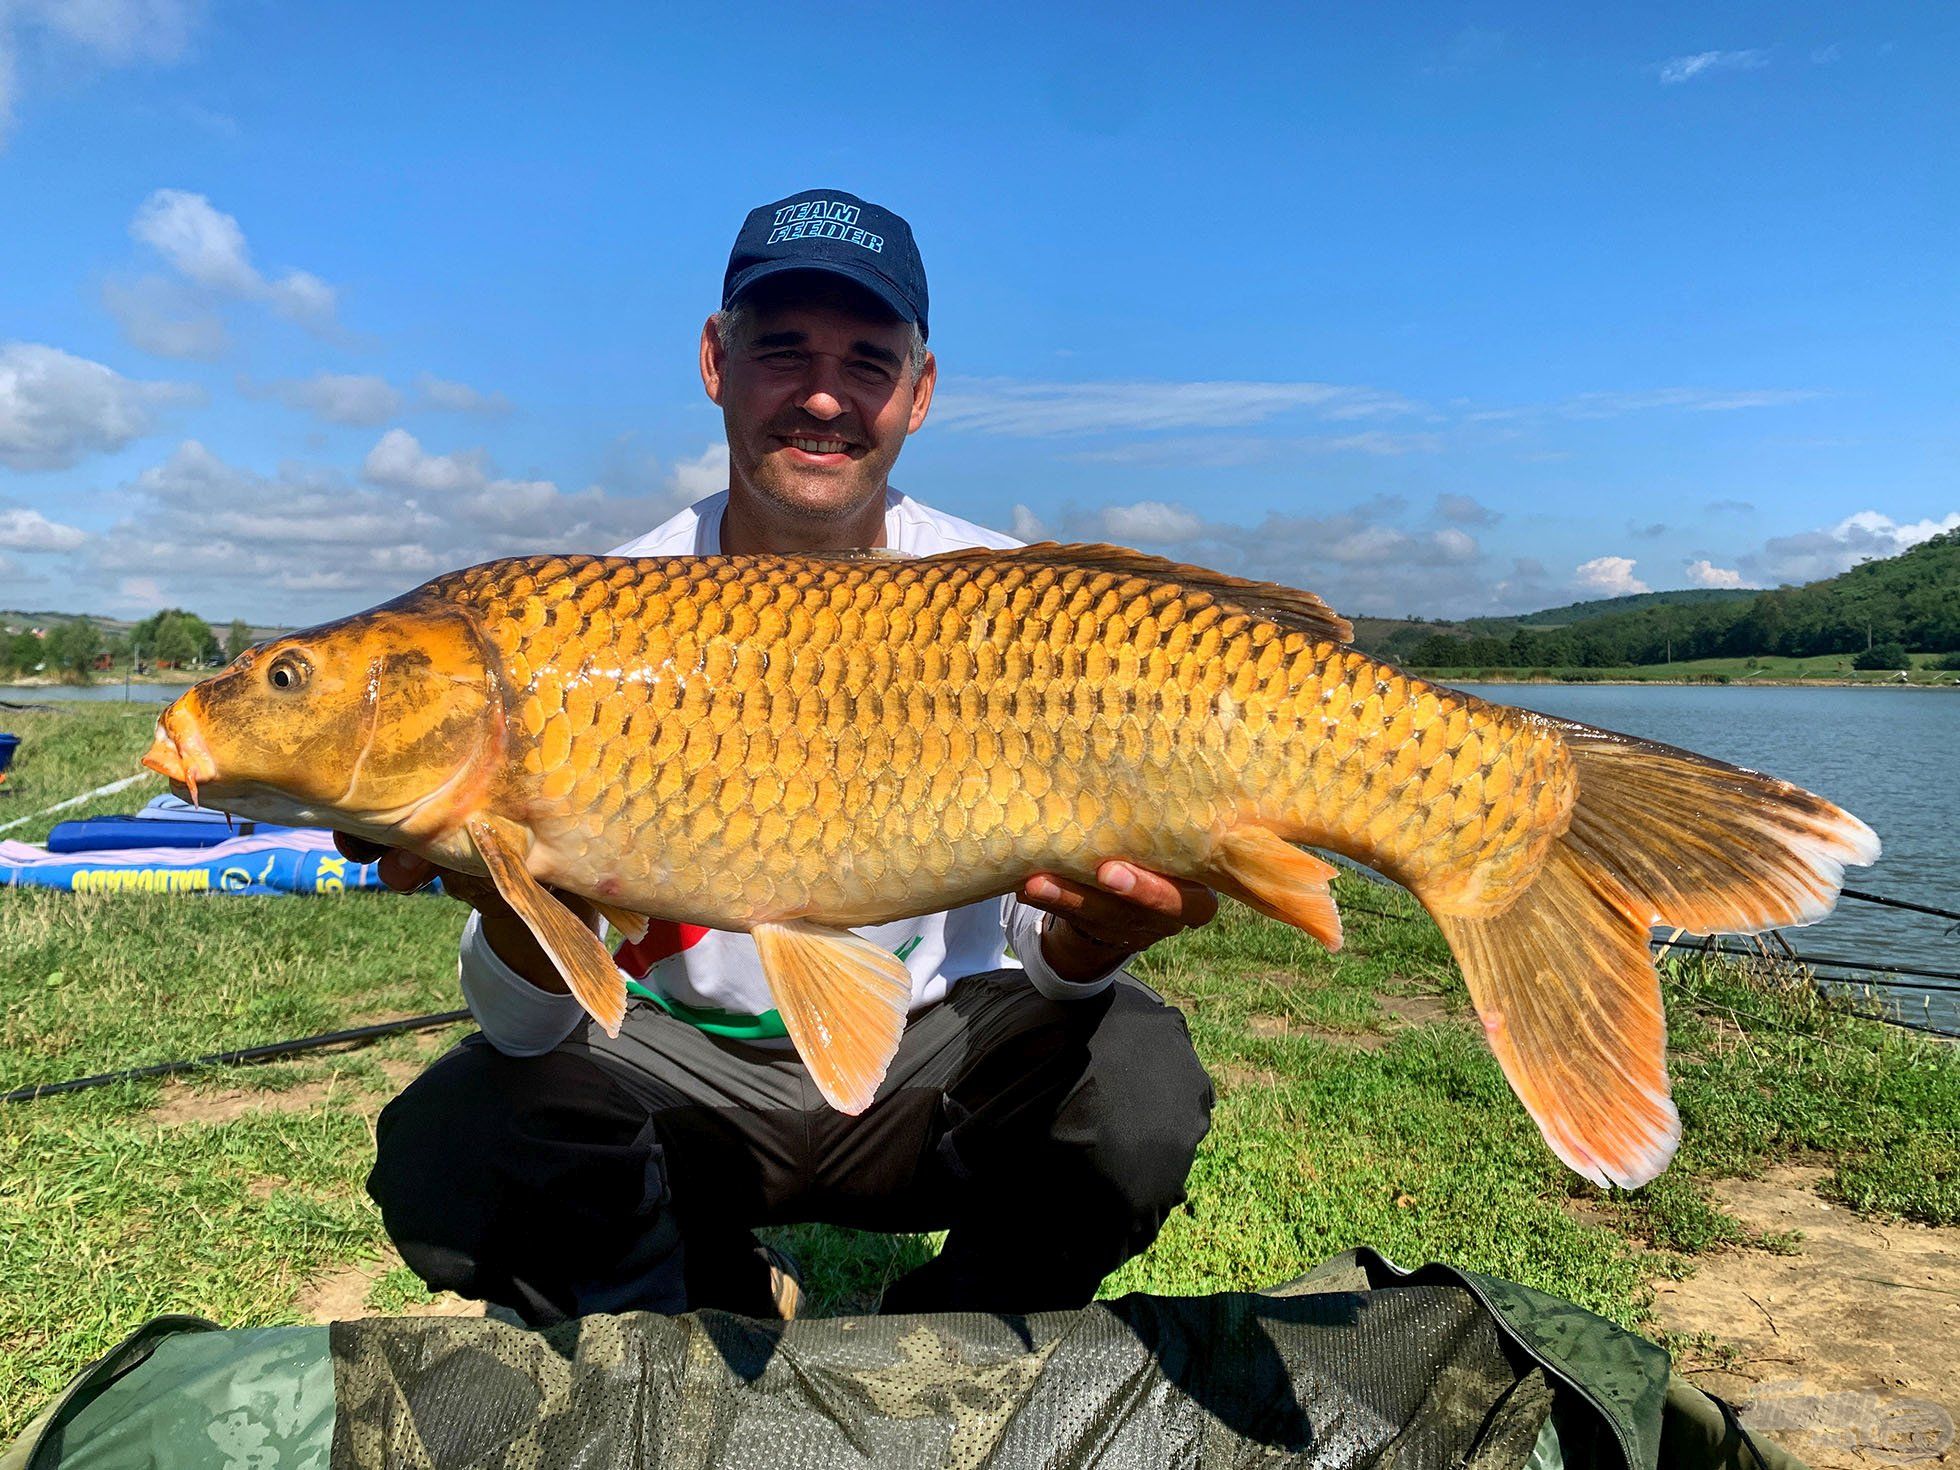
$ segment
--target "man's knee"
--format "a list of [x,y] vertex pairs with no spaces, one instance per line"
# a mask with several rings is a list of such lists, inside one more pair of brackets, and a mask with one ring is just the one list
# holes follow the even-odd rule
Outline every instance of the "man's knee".
[[1199,1144],[1208,1131],[1216,1094],[1196,1055],[1182,1014],[1140,986],[1118,981],[1107,1012],[1090,1043],[1090,1070],[1069,1106],[1065,1126],[1110,1194],[1141,1221],[1159,1223],[1184,1197],[1184,1184]]
[[377,1123],[377,1157],[366,1185],[403,1257],[433,1284],[478,1292],[527,1250],[527,1240],[563,1242],[570,1222],[604,1223],[612,1234],[653,1207],[665,1190],[661,1159],[649,1118],[588,1059],[570,1051],[532,1058],[509,1058],[485,1043],[460,1045],[441,1058],[384,1108]]

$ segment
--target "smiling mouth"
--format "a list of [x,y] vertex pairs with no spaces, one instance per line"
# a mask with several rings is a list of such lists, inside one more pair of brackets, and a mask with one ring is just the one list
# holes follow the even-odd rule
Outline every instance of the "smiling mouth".
[[800,436],[781,436],[784,443],[805,453],[812,454],[847,454],[853,446],[846,440],[830,438],[820,438]]

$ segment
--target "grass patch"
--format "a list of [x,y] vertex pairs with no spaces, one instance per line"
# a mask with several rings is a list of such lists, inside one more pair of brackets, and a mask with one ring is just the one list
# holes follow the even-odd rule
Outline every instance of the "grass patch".
[[[1550,1157],[1486,1050],[1442,938],[1406,895],[1346,874],[1337,883],[1350,937],[1340,956],[1230,905],[1217,923],[1149,955],[1142,975],[1184,1008],[1221,1100],[1180,1210],[1153,1249],[1109,1279],[1103,1290],[1177,1293],[1270,1286],[1353,1244],[1372,1243],[1405,1266],[1437,1258],[1548,1289],[1629,1325],[1642,1322],[1652,1278],[1692,1271],[1695,1254],[1745,1245],[1788,1250],[1788,1239],[1755,1238],[1711,1201],[1710,1182],[1792,1159],[1826,1164],[1832,1193],[1853,1208],[1940,1224],[1960,1221],[1960,1058],[1955,1048],[1832,1011],[1772,978],[1696,957],[1669,963],[1666,983],[1685,1142],[1674,1168],[1645,1190],[1612,1196],[1577,1179]],[[307,1285],[351,1264],[380,1268],[366,1305],[395,1312],[429,1299],[392,1252],[360,1185],[373,1156],[369,1121],[384,1099],[446,1039],[423,1035],[297,1062],[0,1106],[0,1440],[10,1436],[82,1363],[158,1312],[193,1311],[233,1325],[295,1321]],[[372,894],[270,899],[58,894],[27,890],[0,893],[0,1089],[455,1006],[454,954],[464,910],[443,900]],[[128,772],[155,712],[101,705],[9,718],[23,744],[21,796],[0,800],[0,821]],[[807,1226],[770,1233],[800,1257],[818,1311],[862,1311],[936,1242]],[[124,810],[146,793],[138,787],[101,804]],[[181,1104],[250,1093],[209,1111]]]

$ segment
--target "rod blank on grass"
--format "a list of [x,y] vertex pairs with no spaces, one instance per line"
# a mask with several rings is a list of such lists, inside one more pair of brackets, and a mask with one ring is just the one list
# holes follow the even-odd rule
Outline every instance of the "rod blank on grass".
[[196,1058],[149,1065],[58,1082],[28,1085],[0,1095],[0,1102],[32,1101],[41,1097],[86,1090],[119,1082],[171,1075],[207,1066],[251,1064],[335,1045],[371,1040],[394,1034],[458,1023],[471,1018],[467,1009],[418,1016],[253,1047],[223,1051]]

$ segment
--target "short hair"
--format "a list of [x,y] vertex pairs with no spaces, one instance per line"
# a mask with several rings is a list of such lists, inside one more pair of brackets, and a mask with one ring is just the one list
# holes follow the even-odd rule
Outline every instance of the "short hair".
[[[790,305],[836,308],[870,320],[896,324],[900,319],[872,293],[832,274],[798,271],[763,280],[715,315],[717,336],[725,353],[734,351],[757,314]],[[909,331],[905,357],[915,379],[922,370],[927,354],[925,338],[917,321],[903,323]]]

